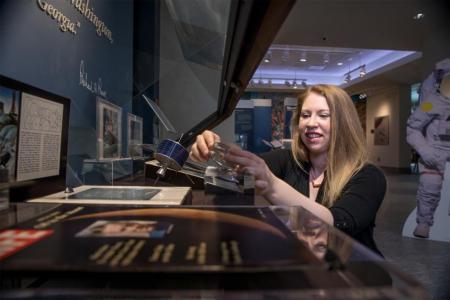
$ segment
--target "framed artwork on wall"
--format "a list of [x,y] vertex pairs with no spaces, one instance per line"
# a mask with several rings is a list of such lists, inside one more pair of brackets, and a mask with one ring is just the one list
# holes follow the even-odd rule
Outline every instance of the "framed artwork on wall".
[[122,129],[121,125],[122,113],[122,108],[99,97],[97,99],[97,130],[98,152],[98,159],[121,158],[121,150],[122,138],[121,133]]
[[383,116],[379,117],[374,118],[374,145],[389,145],[389,116]]
[[142,156],[142,152],[143,132],[143,119],[140,117],[130,113],[128,113],[127,123],[128,125],[128,141],[127,145],[128,145],[127,152],[128,156],[133,157]]

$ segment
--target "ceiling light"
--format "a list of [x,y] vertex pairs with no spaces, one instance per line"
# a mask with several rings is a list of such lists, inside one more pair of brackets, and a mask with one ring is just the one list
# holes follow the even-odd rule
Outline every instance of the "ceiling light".
[[303,52],[302,51],[301,56],[299,60],[302,62],[306,62],[307,61],[306,56],[306,52]]
[[296,80],[294,80],[293,83],[293,88],[295,89],[299,88],[298,87]]
[[289,51],[287,50],[285,51],[284,51],[281,57],[281,59],[283,62],[287,62],[289,59]]
[[342,62],[338,62],[337,64],[338,66],[342,66],[344,64]]
[[360,68],[359,76],[362,78],[363,77],[366,75],[365,65],[362,65]]
[[289,80],[285,80],[285,85],[288,87],[292,86],[291,85]]
[[264,83],[262,79],[259,79],[258,82],[259,85],[263,85]]
[[417,20],[421,19],[425,17],[425,14],[421,13],[417,13],[413,18],[413,19]]
[[304,80],[302,80],[301,84],[303,88],[305,88],[306,90],[307,86],[305,78]]
[[323,59],[323,63],[325,64],[329,63],[330,57],[329,53],[325,53]]
[[349,83],[351,81],[351,77],[350,73],[347,73],[344,80],[345,83]]
[[272,55],[270,50],[269,53],[268,51],[264,59],[265,64],[266,63],[270,63],[271,61],[271,59]]

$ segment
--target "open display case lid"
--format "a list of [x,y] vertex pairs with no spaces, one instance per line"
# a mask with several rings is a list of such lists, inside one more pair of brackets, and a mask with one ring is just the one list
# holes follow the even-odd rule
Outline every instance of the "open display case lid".
[[[192,143],[197,135],[203,131],[214,127],[231,115],[253,74],[266,52],[294,3],[294,0],[278,1],[271,0],[229,1],[186,1],[168,0],[159,2],[158,38],[155,42],[157,55],[149,55],[156,58],[153,62],[143,61],[142,69],[158,66],[150,76],[136,76],[134,99],[143,102],[148,99],[157,102],[162,111],[173,124],[178,134],[177,139],[181,135],[180,143],[186,146]],[[138,58],[148,54],[138,52]],[[143,40],[154,38],[146,36]]]

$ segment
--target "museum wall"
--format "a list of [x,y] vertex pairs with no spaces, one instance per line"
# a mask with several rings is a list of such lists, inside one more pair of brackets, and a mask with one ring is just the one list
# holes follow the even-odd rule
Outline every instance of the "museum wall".
[[[401,169],[409,170],[410,156],[410,149],[406,141],[406,121],[409,115],[411,103],[410,98],[410,87],[402,85],[393,85],[372,92],[367,98],[366,131],[367,142],[369,153],[369,159],[375,164],[382,167],[392,168],[396,170]],[[387,128],[380,127],[376,129],[375,120],[381,117],[387,117]],[[380,139],[376,143],[377,135],[387,135],[387,139]]]
[[[109,101],[123,107],[122,122],[126,124],[126,114],[131,111],[131,106],[133,75],[133,5],[131,1],[89,1],[89,8],[106,27],[111,34],[98,36],[96,26],[75,5],[86,3],[85,1],[62,1],[40,0],[36,1],[24,0],[3,0],[0,4],[0,43],[2,47],[0,58],[0,74],[16,80],[70,99],[71,99],[67,182],[73,185],[80,184],[80,171],[83,158],[96,158],[96,97],[100,96]],[[55,14],[61,14],[73,23],[66,28],[54,18]],[[123,142],[127,139],[124,125],[122,132]],[[122,152],[125,153],[126,147],[122,146]]]

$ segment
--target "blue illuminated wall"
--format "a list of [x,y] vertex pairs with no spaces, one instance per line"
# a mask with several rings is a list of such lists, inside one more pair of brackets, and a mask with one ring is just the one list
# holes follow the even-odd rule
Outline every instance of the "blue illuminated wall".
[[[96,158],[96,96],[101,93],[105,99],[122,107],[122,152],[126,153],[125,141],[127,140],[126,119],[127,112],[131,112],[133,89],[133,1],[109,1],[91,0],[89,4],[97,16],[112,32],[113,43],[105,37],[98,36],[92,23],[87,19],[68,1],[1,0],[0,5],[0,74],[13,79],[62,96],[71,99],[67,183],[74,185],[80,184],[81,165],[83,158]],[[39,7],[45,3],[51,5],[67,17],[80,25],[76,30],[76,34],[61,31],[57,22]],[[97,85],[97,91],[91,91],[80,84],[80,68],[82,61],[84,66],[81,71],[88,84]]]

